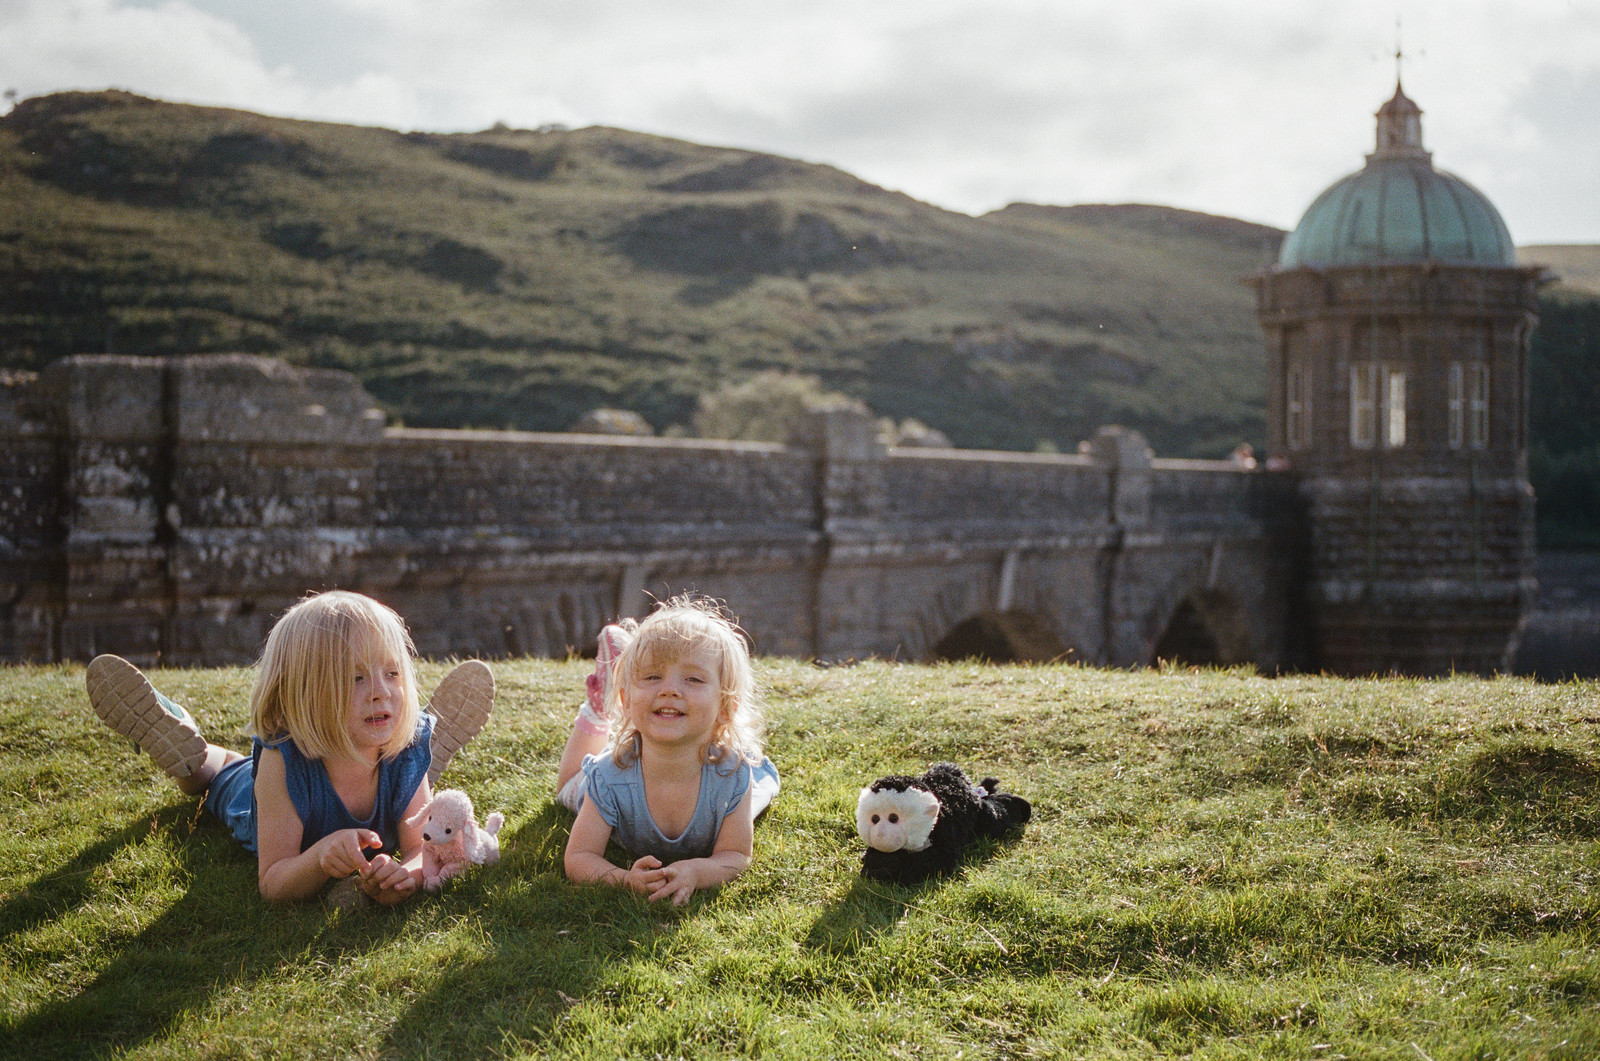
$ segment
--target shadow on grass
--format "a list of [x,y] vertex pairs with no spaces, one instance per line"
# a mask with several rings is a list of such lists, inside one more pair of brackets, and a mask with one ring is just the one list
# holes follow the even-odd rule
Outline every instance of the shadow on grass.
[[1377,769],[1345,768],[1336,787],[1328,784],[1327,804],[1343,816],[1407,823],[1425,818],[1456,829],[1479,830],[1489,827],[1502,836],[1530,837],[1544,834],[1591,841],[1600,834],[1600,766],[1592,757],[1539,740],[1528,741],[1512,738],[1413,776]]
[[176,829],[192,818],[195,810],[194,805],[174,805],[130,824],[84,849],[58,868],[46,873],[14,895],[0,902],[0,943],[4,943],[16,936],[84,905],[93,892],[88,883],[96,871],[110,862],[121,849],[137,845],[157,832]]
[[[386,1056],[498,1057],[524,1049],[538,1050],[557,1030],[564,1015],[583,1002],[596,999],[611,970],[671,938],[685,913],[609,887],[571,884],[563,880],[562,855],[574,815],[552,801],[511,836],[502,838],[503,860],[474,879],[468,877],[457,895],[447,884],[440,902],[465,901],[490,948],[486,956],[447,968],[392,1026],[381,1052]],[[693,899],[689,911],[715,898]],[[621,861],[620,852],[612,849],[613,861]]]
[[19,924],[6,937],[94,902],[115,901],[105,888],[91,889],[87,881],[122,852],[161,832],[181,833],[172,846],[178,860],[176,875],[188,883],[183,895],[135,934],[121,937],[105,932],[98,945],[106,951],[103,963],[81,954],[65,955],[64,964],[101,965],[91,981],[69,997],[50,999],[0,1026],[0,1055],[38,1060],[121,1054],[161,1037],[185,1016],[204,1008],[213,998],[248,987],[290,964],[332,963],[383,944],[403,928],[405,912],[373,909],[337,918],[318,902],[275,908],[257,898],[255,864],[222,828],[209,824],[193,829],[194,806],[180,803],[127,825],[40,878],[0,909],[7,924]]
[[912,904],[911,899],[921,889],[896,885],[883,885],[858,876],[842,898],[824,908],[805,937],[804,948],[839,956],[851,956],[868,947],[878,938],[893,931]]

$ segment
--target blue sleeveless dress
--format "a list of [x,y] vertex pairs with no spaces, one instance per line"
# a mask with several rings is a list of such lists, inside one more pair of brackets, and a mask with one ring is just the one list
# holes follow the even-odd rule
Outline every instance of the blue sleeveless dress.
[[302,852],[328,834],[344,829],[360,828],[374,831],[383,839],[383,851],[397,856],[400,850],[400,828],[405,811],[431,764],[431,737],[435,719],[430,713],[421,713],[413,740],[396,758],[379,762],[378,794],[371,815],[361,820],[350,813],[338,795],[321,760],[304,757],[290,738],[267,744],[253,739],[251,757],[231,763],[220,771],[207,792],[202,806],[227,827],[250,853],[257,852],[254,780],[262,750],[271,747],[283,755],[287,792],[302,823]]

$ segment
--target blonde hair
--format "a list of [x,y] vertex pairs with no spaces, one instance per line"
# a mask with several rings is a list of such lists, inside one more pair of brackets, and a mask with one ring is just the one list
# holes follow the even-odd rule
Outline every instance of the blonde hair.
[[414,666],[415,647],[402,619],[392,609],[364,595],[346,591],[330,591],[305,598],[288,610],[272,628],[261,656],[251,700],[251,730],[256,737],[268,743],[290,738],[305,756],[316,759],[354,757],[359,753],[348,731],[348,712],[357,673],[391,658],[401,669],[402,702],[392,738],[380,749],[383,759],[391,759],[412,742],[420,712]]
[[764,725],[746,634],[715,600],[683,594],[665,601],[641,623],[628,619],[619,624],[634,634],[631,642],[614,663],[606,694],[607,715],[612,719],[613,760],[625,768],[638,758],[640,750],[639,730],[620,702],[621,691],[646,666],[678,660],[688,653],[706,649],[712,653],[720,694],[718,715],[702,754],[705,762],[735,764],[742,760],[757,763],[761,760]]

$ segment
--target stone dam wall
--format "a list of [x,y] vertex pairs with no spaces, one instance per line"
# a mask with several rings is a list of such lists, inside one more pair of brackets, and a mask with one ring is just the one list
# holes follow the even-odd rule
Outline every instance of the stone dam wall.
[[762,653],[832,660],[873,656],[923,660],[976,621],[1028,626],[1053,656],[1130,666],[1173,655],[1205,662],[1291,666],[1306,650],[1294,637],[1303,534],[1291,477],[1221,462],[1155,460],[1136,433],[1104,428],[1080,455],[884,449],[870,416],[821,412],[790,445],[503,432],[392,429],[353,376],[241,355],[150,359],[102,356],[64,359],[37,375],[0,379],[0,659],[79,661],[108,650],[145,664],[206,665],[252,662],[277,616],[307,592],[342,586],[372,594],[400,610],[424,656],[562,656],[589,651],[604,621],[647,612],[651,599],[694,590],[727,600]]

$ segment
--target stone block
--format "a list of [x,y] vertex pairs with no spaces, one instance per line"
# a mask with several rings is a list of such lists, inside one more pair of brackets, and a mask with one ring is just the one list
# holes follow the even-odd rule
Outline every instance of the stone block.
[[176,358],[171,363],[175,434],[184,443],[374,444],[382,437],[386,417],[353,375],[344,371],[299,368],[278,360],[246,355],[211,355]]
[[39,389],[59,432],[71,440],[96,440],[127,445],[156,443],[165,433],[163,360],[156,358],[120,356],[71,356],[51,363],[39,375]]

